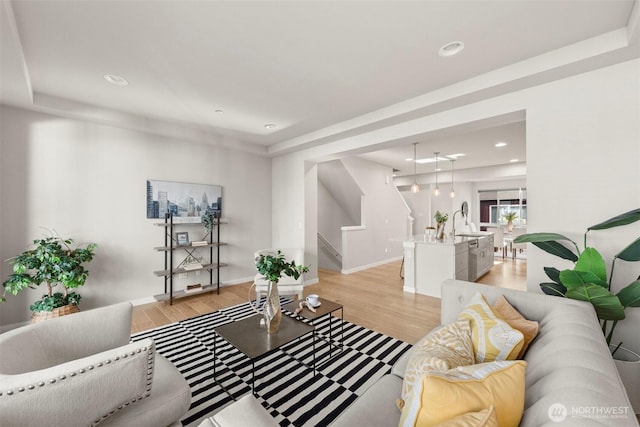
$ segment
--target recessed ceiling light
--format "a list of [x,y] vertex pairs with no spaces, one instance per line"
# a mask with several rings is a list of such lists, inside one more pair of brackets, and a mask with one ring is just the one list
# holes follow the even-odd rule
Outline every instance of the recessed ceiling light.
[[216,109],[214,112],[214,113],[222,115],[223,113],[224,115],[224,111],[220,109]]
[[505,142],[499,142],[495,144],[495,147],[499,147],[498,148],[506,146],[508,144]]
[[416,163],[420,164],[424,164],[433,163],[436,161],[435,157],[431,158],[428,158],[418,159],[417,158]]
[[130,83],[127,80],[120,76],[107,74],[108,75],[104,75],[104,79],[108,82],[114,85],[121,86],[126,86]]
[[439,55],[443,57],[453,56],[461,52],[464,48],[464,43],[459,41],[454,41],[446,44],[442,46],[439,50]]
[[406,158],[405,161],[413,161],[413,158]]
[[[425,158],[416,160],[416,163],[421,164],[435,163],[437,161],[435,160],[442,161],[453,159],[456,159],[460,157],[465,156],[465,154],[461,153],[455,153],[457,154],[453,154],[442,156],[438,156],[438,158],[434,157]],[[407,161],[411,160],[413,159],[407,159]]]
[[509,161],[512,163],[518,162],[520,160],[516,158],[512,159]]
[[273,129],[277,127],[275,124],[274,124],[268,123],[270,124],[266,124],[263,126],[267,129]]

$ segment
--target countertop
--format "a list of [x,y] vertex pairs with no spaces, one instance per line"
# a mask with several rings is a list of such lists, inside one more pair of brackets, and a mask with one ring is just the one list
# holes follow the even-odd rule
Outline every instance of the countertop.
[[412,236],[412,238],[408,240],[405,240],[405,242],[412,242],[420,244],[438,245],[447,246],[451,246],[462,243],[480,239],[495,234],[488,232],[477,232],[472,236],[460,236],[458,235],[453,238],[447,234],[443,240],[436,240],[434,236],[429,236],[426,234],[420,234]]

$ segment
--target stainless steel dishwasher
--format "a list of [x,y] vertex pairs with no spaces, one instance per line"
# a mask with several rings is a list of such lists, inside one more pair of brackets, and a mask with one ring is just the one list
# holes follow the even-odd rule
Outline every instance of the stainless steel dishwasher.
[[479,243],[478,239],[474,239],[469,241],[469,273],[468,271],[469,277],[468,281],[475,281],[478,277],[478,264],[480,255],[482,251],[479,247]]

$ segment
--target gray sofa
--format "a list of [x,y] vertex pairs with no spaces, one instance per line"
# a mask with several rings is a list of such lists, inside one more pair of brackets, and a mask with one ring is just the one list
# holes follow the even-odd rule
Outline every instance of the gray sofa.
[[180,419],[188,409],[191,397],[190,388],[180,372],[167,360],[155,352],[155,346],[150,338],[130,344],[131,317],[132,307],[128,302],[78,313],[25,326],[0,335],[0,426],[79,426],[84,425],[153,427],[180,426]]
[[[525,426],[637,426],[638,424],[591,305],[583,302],[540,294],[522,292],[462,281],[448,280],[442,284],[441,323],[446,324],[456,320],[460,312],[476,292],[480,291],[492,305],[501,294],[525,317],[539,322],[539,333],[528,349],[524,359],[528,362],[526,374],[525,408],[520,425]],[[401,414],[394,401],[401,395],[402,378],[408,358],[406,353],[395,365],[391,374],[385,376],[375,384],[337,419],[333,426],[337,427],[362,425],[379,426],[397,426]],[[549,416],[549,407],[558,403],[567,408],[567,417],[560,423],[552,422]],[[616,412],[627,412],[624,418],[584,413],[588,411],[599,412],[597,408],[620,408]],[[572,410],[585,416],[581,418],[572,415]]]
[[[601,332],[594,310],[590,304],[578,301],[532,293],[509,290],[469,282],[449,280],[442,284],[441,323],[445,324],[455,321],[464,307],[476,292],[480,291],[491,305],[502,295],[525,317],[539,322],[539,334],[530,346],[525,356],[527,362],[525,403],[521,426],[613,426],[622,427],[638,425],[625,390]],[[402,379],[408,358],[408,352],[395,365],[391,373],[381,378],[359,398],[333,423],[333,427],[372,426],[398,426],[400,413],[396,406],[396,399],[401,396]],[[242,426],[242,414],[251,403],[244,399],[224,409],[224,416],[216,426]],[[567,411],[566,418],[560,423],[550,421],[549,410],[553,404],[563,404]],[[254,422],[254,426],[272,426],[273,421],[267,412],[262,410],[263,423]],[[614,415],[605,412],[614,410]]]

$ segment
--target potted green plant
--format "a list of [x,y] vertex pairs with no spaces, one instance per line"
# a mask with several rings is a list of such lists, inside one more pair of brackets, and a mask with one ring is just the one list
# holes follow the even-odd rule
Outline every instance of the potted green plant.
[[[545,267],[544,271],[552,282],[541,283],[540,287],[546,294],[566,297],[591,302],[601,323],[608,344],[611,344],[614,331],[619,321],[625,319],[625,309],[631,307],[640,307],[640,276],[634,281],[623,288],[615,296],[611,291],[611,287],[616,260],[631,262],[640,261],[640,237],[638,237],[613,257],[610,274],[608,279],[604,258],[596,249],[587,245],[587,236],[590,231],[603,230],[626,225],[640,220],[640,209],[635,209],[588,228],[584,235],[584,250],[580,251],[578,244],[564,235],[553,233],[533,233],[520,235],[513,241],[517,243],[530,243],[551,254],[570,261],[574,263],[574,268],[561,271],[553,267]],[[562,243],[570,241],[571,247]]]
[[[37,239],[33,241],[35,248],[26,251],[8,260],[13,263],[13,273],[3,283],[4,291],[0,301],[5,302],[7,292],[16,295],[26,289],[35,289],[42,284],[46,284],[47,292],[40,300],[33,303],[30,308],[33,312],[32,321],[37,321],[78,311],[78,306],[81,296],[73,290],[84,285],[89,273],[83,264],[93,260],[96,243],[88,243],[85,248],[77,246],[72,249],[73,240],[60,238],[59,236],[51,236],[43,239]],[[63,292],[53,292],[57,285],[61,285]]]
[[[277,285],[282,275],[291,277],[298,279],[300,275],[309,271],[308,266],[296,265],[295,260],[287,262],[284,255],[279,249],[275,255],[263,254],[256,258],[256,267],[259,273],[269,282],[266,300],[261,313],[264,318],[268,333],[272,334],[278,331],[282,315],[280,307],[279,293]],[[260,312],[255,306],[253,310]]]
[[444,232],[446,223],[448,220],[448,214],[446,213],[441,213],[438,209],[435,214],[434,217],[435,220],[437,225],[436,230],[436,239],[441,240],[444,238]]
[[515,211],[509,211],[503,215],[503,219],[507,222],[507,228],[508,232],[512,232],[513,230],[513,221],[517,219],[518,217],[517,212]]
[[207,232],[207,233],[211,233],[214,229],[216,225],[216,211],[215,211],[209,207],[208,207],[202,216],[202,222],[204,227]]

